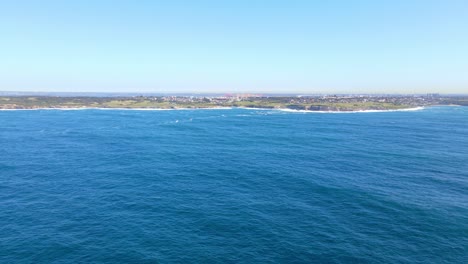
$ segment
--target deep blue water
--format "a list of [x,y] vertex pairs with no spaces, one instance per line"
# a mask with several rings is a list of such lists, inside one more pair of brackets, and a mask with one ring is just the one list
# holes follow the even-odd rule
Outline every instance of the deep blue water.
[[432,107],[420,111],[371,113],[297,113],[278,111],[242,109],[155,111],[109,110],[74,110],[0,111],[0,263],[75,263],[79,262],[114,263],[321,263],[466,263],[468,259],[468,107]]

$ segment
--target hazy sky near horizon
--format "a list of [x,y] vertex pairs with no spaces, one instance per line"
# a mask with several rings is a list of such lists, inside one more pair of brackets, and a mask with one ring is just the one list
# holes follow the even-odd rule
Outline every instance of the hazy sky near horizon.
[[468,0],[353,0],[314,1],[310,0],[237,0],[227,1],[207,0],[127,1],[111,0],[51,1],[0,1],[0,91],[121,92],[208,92],[369,93],[419,93],[430,92],[453,93],[468,93]]

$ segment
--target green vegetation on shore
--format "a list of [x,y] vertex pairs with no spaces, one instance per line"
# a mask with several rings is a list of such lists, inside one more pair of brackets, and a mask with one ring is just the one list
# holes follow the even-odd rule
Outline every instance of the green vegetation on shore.
[[124,97],[64,97],[42,96],[2,96],[0,99],[0,109],[27,109],[50,108],[123,108],[134,109],[138,108],[151,109],[205,108],[226,107],[242,107],[301,110],[322,111],[348,111],[371,110],[389,110],[402,109],[420,106],[439,104],[462,103],[468,104],[467,98],[432,98],[408,96],[388,97],[362,96],[338,96],[306,97],[196,97],[170,96],[146,96]]

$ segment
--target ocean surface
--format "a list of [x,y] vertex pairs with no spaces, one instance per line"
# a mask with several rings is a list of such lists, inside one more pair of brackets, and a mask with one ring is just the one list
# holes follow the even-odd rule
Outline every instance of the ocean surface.
[[0,111],[0,263],[468,263],[468,107],[439,106],[412,111],[346,113],[315,113],[252,109],[226,109],[151,111],[129,110],[48,110]]

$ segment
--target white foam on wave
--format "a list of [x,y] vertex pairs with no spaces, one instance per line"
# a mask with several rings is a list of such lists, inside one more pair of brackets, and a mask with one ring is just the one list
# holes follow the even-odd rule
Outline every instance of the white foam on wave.
[[88,108],[86,109],[95,110],[112,111],[149,111],[165,111],[176,110],[180,110],[178,109],[167,109],[149,108]]
[[303,110],[288,109],[266,108],[258,108],[236,107],[224,107],[202,108],[173,108],[169,109],[155,108],[91,108],[82,107],[80,108],[45,108],[23,109],[0,109],[0,111],[26,111],[49,110],[67,111],[86,110],[98,110],[113,111],[117,110],[140,111],[173,111],[196,110],[219,110],[242,109],[250,110],[269,111],[280,111],[284,112],[305,113],[365,113],[388,112],[396,112],[413,111],[417,111],[425,109],[425,107],[419,107],[402,109],[384,110],[369,110],[347,111],[325,111]]
[[225,110],[234,109],[231,107],[215,107],[211,108],[172,108],[168,109],[158,108],[88,108],[86,109],[105,110],[121,110],[140,111],[177,111],[196,110]]
[[270,108],[263,108],[247,107],[233,107],[239,109],[254,110],[260,110],[265,111],[272,110],[276,110],[278,109]]
[[373,113],[394,112],[400,112],[413,111],[417,111],[425,109],[424,107],[417,107],[413,108],[398,109],[384,110],[367,110],[347,111],[322,111],[304,110],[284,109],[273,109],[284,112],[305,113],[325,113],[329,114],[334,113]]

